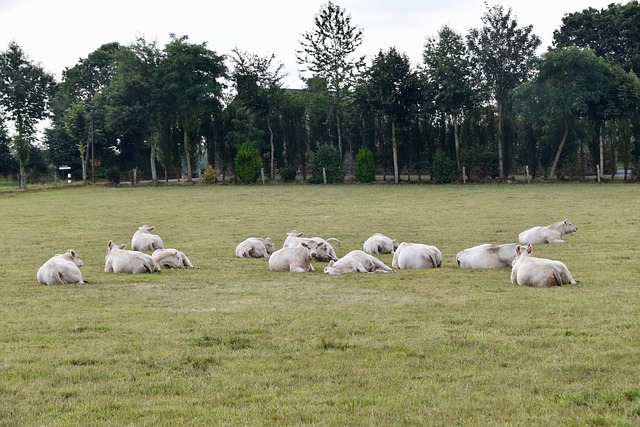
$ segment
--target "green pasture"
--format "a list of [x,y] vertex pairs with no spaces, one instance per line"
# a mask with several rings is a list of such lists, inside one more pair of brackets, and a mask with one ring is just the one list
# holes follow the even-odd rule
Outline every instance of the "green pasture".
[[[2,257],[0,263],[0,426],[135,425],[160,426],[262,426],[285,425],[351,426],[640,426],[640,186],[623,184],[409,185],[350,185],[316,186],[300,185],[121,187],[80,187],[21,192],[0,191]],[[295,274],[270,272],[265,259],[236,259],[234,247],[248,236],[271,237],[279,248],[292,228],[312,236],[339,238],[338,256],[358,248],[375,231],[399,240],[437,245],[444,257],[442,269],[334,276],[322,274],[325,263],[316,263],[316,273]],[[563,261],[580,284],[548,289],[520,287],[509,282],[510,270],[462,271],[455,264],[456,252],[480,243],[514,243],[519,232],[535,225],[545,225],[567,218],[580,228],[562,244],[534,246],[534,255]],[[167,246],[183,250],[199,269],[168,270],[152,275],[118,275],[103,273],[107,241],[130,244],[132,233],[143,223],[154,225]],[[71,247],[81,255],[86,285],[43,286],[36,283],[36,271],[48,258]],[[379,257],[390,266],[391,254]]]

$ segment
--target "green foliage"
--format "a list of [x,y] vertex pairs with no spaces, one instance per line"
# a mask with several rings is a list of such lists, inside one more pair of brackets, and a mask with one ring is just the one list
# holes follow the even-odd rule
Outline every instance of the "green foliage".
[[484,146],[477,144],[475,144],[470,147],[462,150],[461,152],[463,164],[466,168],[466,172],[470,180],[480,182],[484,180],[488,177],[494,177],[498,176],[498,162],[497,153],[489,146]]
[[260,155],[252,143],[247,139],[240,147],[235,157],[235,171],[237,179],[246,183],[255,183],[260,178],[262,166]]
[[309,178],[309,182],[313,184],[321,184],[324,182],[323,173],[323,169],[325,170],[327,183],[333,183],[342,182],[344,179],[344,174],[341,168],[340,154],[334,146],[327,144],[320,144],[315,152],[310,153],[309,164],[312,176]]
[[296,178],[296,170],[294,167],[290,166],[286,166],[286,167],[280,169],[280,175],[283,182],[294,182]]
[[357,180],[361,182],[370,182],[375,180],[375,165],[374,161],[373,154],[369,149],[365,148],[361,148],[358,152],[355,159],[355,169],[354,173]]
[[105,175],[109,183],[115,184],[119,184],[120,182],[120,171],[116,168],[109,168],[108,170],[107,168]]
[[216,170],[213,169],[212,165],[208,164],[204,169],[203,176],[203,181],[208,184],[214,184],[217,182],[218,178],[217,179],[218,174]]
[[455,163],[451,158],[440,152],[438,152],[434,157],[431,166],[431,177],[439,184],[449,183],[453,181],[457,178],[457,173]]

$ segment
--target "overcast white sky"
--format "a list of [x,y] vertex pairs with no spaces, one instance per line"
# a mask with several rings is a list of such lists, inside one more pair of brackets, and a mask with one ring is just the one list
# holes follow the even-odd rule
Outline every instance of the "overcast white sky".
[[[275,53],[277,61],[283,63],[288,74],[285,85],[289,87],[300,87],[299,74],[300,66],[296,64],[295,51],[300,48],[301,33],[314,29],[313,18],[326,0],[253,0],[207,1],[187,0],[170,1],[144,0],[0,0],[0,50],[6,50],[10,41],[16,41],[32,61],[38,62],[59,80],[64,69],[72,66],[105,43],[116,41],[126,45],[134,42],[137,36],[144,36],[148,40],[157,39],[161,47],[169,40],[169,34],[187,35],[192,43],[206,42],[209,48],[219,54],[229,54],[233,48],[265,56]],[[406,53],[414,64],[420,63],[425,38],[434,36],[444,24],[465,36],[470,28],[482,27],[481,18],[487,8],[482,0],[333,0],[351,15],[353,24],[365,30],[360,53],[370,59],[380,50],[395,46],[398,51]],[[559,28],[563,15],[593,7],[600,10],[611,3],[623,3],[627,1],[597,0],[486,0],[490,6],[497,4],[511,8],[520,26],[533,25],[534,33],[542,39],[542,52],[551,44],[553,31]]]

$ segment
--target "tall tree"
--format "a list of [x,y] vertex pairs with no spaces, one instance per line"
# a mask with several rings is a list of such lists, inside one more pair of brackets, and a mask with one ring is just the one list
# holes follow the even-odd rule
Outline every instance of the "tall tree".
[[48,73],[38,64],[30,61],[17,43],[11,42],[6,51],[0,53],[0,112],[13,122],[15,133],[13,140],[14,153],[19,163],[20,177],[20,188],[26,188],[26,173],[25,166],[28,161],[32,143],[35,138],[37,124],[43,119],[47,117],[49,112],[49,100],[55,85],[54,77]]
[[459,172],[463,171],[460,153],[460,143],[459,126],[465,112],[474,107],[478,99],[478,89],[472,70],[471,61],[463,37],[448,26],[444,26],[438,33],[436,37],[427,38],[423,51],[424,77],[429,88],[428,93],[433,97],[426,102],[431,101],[435,110],[449,122],[453,125],[456,159],[456,164]]
[[553,40],[554,49],[574,46],[593,49],[596,55],[621,66],[627,72],[632,70],[638,73],[640,69],[640,5],[637,0],[632,0],[622,4],[612,3],[606,8],[600,9],[590,8],[577,12],[565,15],[562,19],[562,24],[560,29],[554,31]]
[[559,162],[571,130],[570,126],[576,118],[584,117],[593,121],[597,131],[604,121],[630,117],[637,109],[640,104],[640,84],[634,74],[625,73],[620,67],[609,64],[601,57],[597,57],[592,50],[572,47],[546,52],[538,63],[538,72],[535,79],[518,87],[515,92],[518,109],[530,122],[538,120],[547,124],[557,121],[563,122],[564,131],[557,147],[550,173],[551,178],[555,177]]
[[397,130],[398,124],[406,121],[421,99],[421,92],[417,74],[412,68],[408,56],[397,51],[393,46],[386,52],[381,50],[373,60],[371,67],[367,70],[364,82],[365,96],[373,111],[389,120],[391,124],[391,136],[395,183],[399,183],[398,151]]
[[[50,136],[54,139],[48,140],[50,151],[60,151],[61,146],[70,141],[79,153],[83,180],[87,179],[89,159],[96,149],[96,134],[104,135],[106,127],[101,119],[104,115],[101,109],[99,96],[109,84],[113,75],[115,55],[123,48],[118,42],[110,42],[102,45],[86,57],[79,60],[74,66],[63,71],[62,81],[59,85],[52,103],[54,115],[52,127],[65,129],[67,134],[72,129],[68,126],[74,121],[67,118],[78,113],[81,106],[89,117],[88,122],[93,117],[92,126],[88,124],[81,135],[81,129],[72,130],[73,137],[61,140],[63,132],[51,132]],[[107,151],[106,136],[103,142],[103,153]],[[116,137],[108,139],[115,141]]]
[[313,76],[324,79],[331,94],[333,113],[335,117],[338,148],[342,160],[344,154],[343,147],[342,116],[345,105],[351,95],[357,75],[364,66],[364,56],[354,58],[354,53],[362,43],[363,37],[363,30],[358,28],[351,23],[351,16],[341,7],[329,1],[321,7],[320,11],[314,17],[315,28],[311,31],[302,34],[303,39],[300,43],[303,48],[296,52],[297,62],[306,66]]
[[263,57],[258,55],[240,51],[234,47],[231,58],[234,65],[234,69],[231,74],[232,79],[235,83],[237,94],[236,98],[254,112],[258,119],[264,120],[268,129],[270,145],[270,175],[272,179],[275,175],[275,154],[274,131],[274,121],[279,115],[284,93],[282,88],[284,75],[282,71],[284,66],[282,63],[274,64],[275,54]]
[[162,111],[169,108],[161,103],[159,67],[162,60],[162,52],[155,41],[149,42],[141,37],[126,49],[121,49],[115,57],[114,70],[113,76],[105,92],[105,105],[107,125],[123,140],[129,140],[131,147],[151,147],[150,165],[153,182],[157,181],[156,154],[158,148],[157,139],[153,133],[160,132]]
[[514,88],[531,77],[532,73],[530,62],[535,56],[535,52],[541,43],[540,38],[532,33],[533,28],[531,25],[520,28],[510,8],[505,12],[502,6],[495,6],[491,7],[487,6],[487,10],[482,18],[483,27],[479,29],[471,29],[467,37],[467,43],[473,59],[486,86],[497,104],[498,110],[498,148],[499,170],[500,179],[504,179],[506,175],[505,166],[505,148],[506,144],[505,123],[505,115],[511,100],[511,94]]
[[161,65],[161,72],[164,79],[163,93],[167,102],[171,102],[177,118],[183,130],[183,139],[184,151],[187,168],[188,181],[192,181],[192,169],[191,158],[192,146],[189,136],[190,132],[198,129],[197,120],[200,115],[207,113],[213,114],[217,110],[221,108],[222,84],[219,80],[225,75],[226,69],[223,56],[218,55],[206,47],[206,43],[198,44],[188,43],[188,36],[177,36],[171,33],[171,41],[165,46],[164,51],[166,56]]

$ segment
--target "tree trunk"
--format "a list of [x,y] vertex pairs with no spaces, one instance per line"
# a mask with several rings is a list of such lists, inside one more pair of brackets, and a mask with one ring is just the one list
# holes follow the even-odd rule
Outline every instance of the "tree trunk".
[[396,126],[395,118],[393,118],[391,123],[392,127],[392,149],[393,155],[394,177],[394,181],[397,185],[399,182],[398,157],[397,149]]
[[604,123],[602,123],[599,130],[599,158],[600,177],[601,179],[604,175],[604,146],[603,137],[604,127]]
[[25,189],[27,188],[26,181],[26,172],[24,164],[20,158],[19,160],[19,175],[20,187],[21,189]]
[[504,134],[503,125],[504,121],[503,116],[504,110],[503,106],[503,102],[499,101],[498,104],[498,149],[499,171],[499,177],[501,181],[504,181],[505,176],[504,167]]
[[460,151],[460,146],[459,129],[458,118],[457,114],[452,115],[454,131],[455,154],[456,158],[456,163],[459,174],[463,173],[462,172],[462,165]]
[[339,153],[341,162],[342,162],[343,154],[342,139],[341,128],[341,124],[339,114],[336,110],[336,126],[337,130],[338,146]]
[[565,127],[563,136],[554,159],[550,173],[551,179],[555,179],[557,166],[563,149],[569,134],[569,119],[565,114],[564,119],[564,123]]
[[188,143],[188,134],[186,124],[187,120],[185,120],[183,134],[183,140],[185,153],[185,157],[187,168],[187,180],[188,182],[192,182],[192,169],[190,151]]
[[156,183],[158,179],[156,165],[156,147],[152,143],[151,148],[150,161],[152,177],[152,182]]
[[274,179],[275,175],[275,154],[274,137],[274,133],[271,126],[271,122],[269,118],[267,120],[267,124],[270,135],[270,148],[271,152],[270,157],[270,175],[272,180]]

